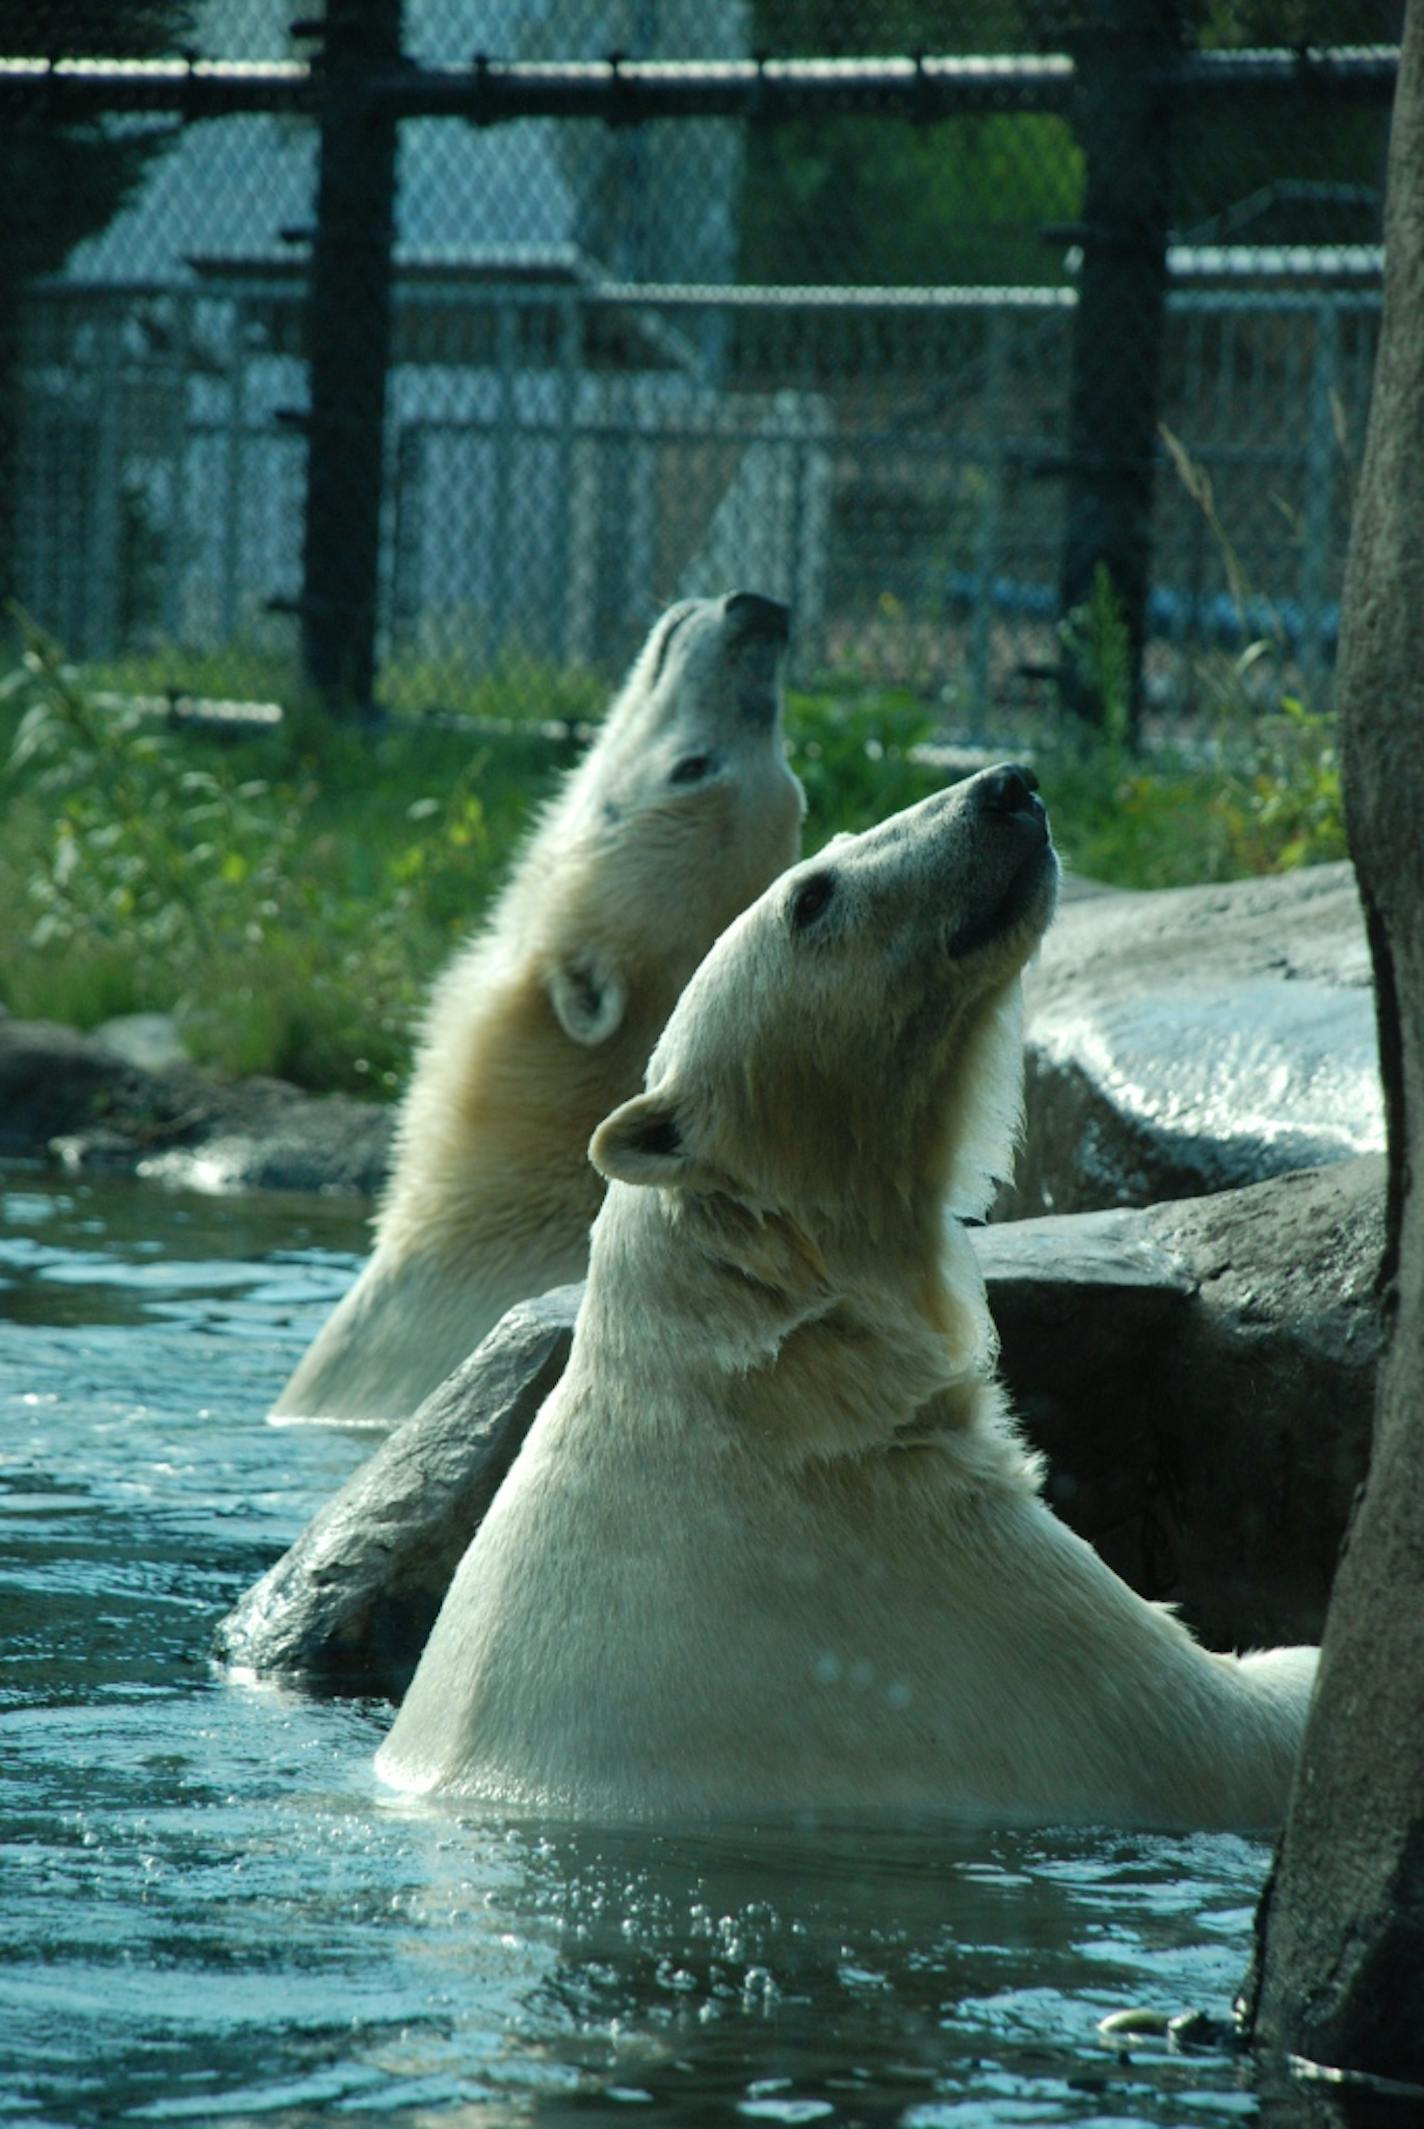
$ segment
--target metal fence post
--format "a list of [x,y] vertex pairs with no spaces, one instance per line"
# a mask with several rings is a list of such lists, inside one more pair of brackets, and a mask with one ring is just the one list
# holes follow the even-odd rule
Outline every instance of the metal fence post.
[[322,23],[321,131],[315,229],[308,290],[309,413],[307,486],[302,569],[301,634],[304,673],[331,710],[364,719],[372,716],[378,605],[385,399],[391,344],[391,259],[394,236],[396,125],[387,106],[377,109],[368,92],[374,74],[390,75],[400,64],[402,0],[328,0]]
[[[1138,710],[1150,569],[1152,501],[1166,304],[1171,162],[1169,95],[1160,78],[1181,47],[1179,0],[1088,0],[1074,45],[1077,74],[1073,121],[1085,164],[1078,302],[1073,335],[1068,414],[1066,526],[1060,585],[1061,610],[1066,616],[1090,598],[1100,564],[1108,570],[1130,644],[1131,712]],[[1063,701],[1081,716],[1101,715],[1096,689],[1066,662],[1059,677]]]

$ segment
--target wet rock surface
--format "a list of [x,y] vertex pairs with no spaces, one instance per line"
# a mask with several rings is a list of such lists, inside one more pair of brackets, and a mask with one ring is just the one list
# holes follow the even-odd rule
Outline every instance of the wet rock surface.
[[996,1210],[1000,1219],[1152,1203],[1240,1186],[1294,1169],[1382,1150],[1384,1142],[1369,954],[1351,866],[1342,864],[1225,885],[1077,898],[1061,911],[1027,980],[1027,1135],[1015,1182]]
[[1174,1602],[1209,1646],[1239,1647],[1319,1640],[1341,1541],[1369,1455],[1381,1322],[1374,1286],[1384,1238],[1384,1159],[1364,1156],[1211,1196],[1145,1208],[1045,1218],[984,1230],[977,1239],[1002,1343],[1002,1368],[1030,1438],[1049,1457],[1048,1499],[1141,1594]]
[[98,1037],[50,1023],[0,1019],[0,1157],[36,1159],[77,1172],[126,1173],[179,1186],[214,1189],[278,1189],[374,1193],[385,1175],[391,1125],[385,1110],[341,1096],[312,1096],[272,1078],[223,1083],[182,1062],[151,1070]]
[[479,1526],[535,1415],[566,1365],[581,1288],[568,1287],[519,1305],[501,1320],[472,1356],[395,1431],[314,1519],[301,1538],[243,1598],[218,1629],[217,1652],[231,1667],[292,1678],[335,1692],[402,1697],[463,1550]]
[[[1174,1601],[1211,1646],[1241,1646],[1318,1639],[1342,1533],[1367,1460],[1380,1320],[1372,1287],[1383,1234],[1384,1162],[1366,1158],[1204,1199],[1139,1210],[1054,1217],[985,1230],[976,1237],[1002,1342],[1002,1366],[1031,1439],[1048,1454],[1050,1501],[1144,1595]],[[364,1465],[223,1625],[219,1649],[228,1661],[330,1690],[402,1694],[451,1575],[538,1408],[566,1361],[580,1290],[571,1286],[512,1311],[473,1357]]]

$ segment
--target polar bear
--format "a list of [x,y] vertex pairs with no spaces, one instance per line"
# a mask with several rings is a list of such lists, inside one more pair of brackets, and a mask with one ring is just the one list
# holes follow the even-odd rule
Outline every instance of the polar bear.
[[389,1783],[544,1811],[616,1818],[906,1807],[980,1821],[1251,1828],[1280,1820],[1311,1686],[1315,1650],[1209,1654],[1169,1612],[1138,1597],[1048,1509],[993,1375],[993,1332],[962,1218],[980,1213],[1012,1150],[1021,1072],[1019,973],[1051,916],[1058,873],[1044,812],[1027,776],[1012,765],[986,771],[791,870],[723,935],[686,989],[650,1062],[646,1088],[599,1125],[590,1153],[609,1182],[570,1360],[462,1562],[377,1766]]
[[582,1276],[603,1184],[586,1159],[588,1135],[610,1108],[637,1089],[648,1057],[679,991],[719,931],[797,855],[804,799],[786,760],[780,695],[790,610],[749,590],[676,604],[655,626],[590,751],[545,813],[489,919],[436,982],[397,1127],[392,1174],[376,1223],[374,1253],[281,1392],[273,1414],[394,1422],[408,1416],[517,1300]]

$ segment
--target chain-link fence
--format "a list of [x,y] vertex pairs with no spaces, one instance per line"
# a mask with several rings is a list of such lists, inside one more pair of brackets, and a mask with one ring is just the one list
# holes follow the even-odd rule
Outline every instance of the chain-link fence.
[[1201,648],[1273,635],[1317,695],[1328,688],[1344,545],[1378,321],[1383,160],[1400,0],[975,0],[404,0],[329,0],[323,16],[295,23],[282,0],[53,0],[46,9],[0,0],[0,159],[12,210],[0,257],[0,560],[23,605],[76,656],[109,663],[160,648],[203,655],[207,675],[307,675],[337,702],[438,706],[472,676],[567,664],[613,669],[668,599],[741,581],[794,600],[800,675],[847,674],[929,690],[971,725],[1082,692],[1065,613],[1114,629],[1147,705],[1190,710]]

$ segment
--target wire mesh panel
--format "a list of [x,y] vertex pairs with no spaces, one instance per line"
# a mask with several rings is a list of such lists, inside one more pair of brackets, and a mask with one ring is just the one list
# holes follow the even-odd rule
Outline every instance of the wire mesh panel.
[[[799,670],[914,685],[967,720],[1073,699],[1072,616],[1106,583],[1141,669],[1140,703],[1170,713],[1198,708],[1197,652],[1270,633],[1312,690],[1329,686],[1341,568],[1378,320],[1380,193],[1390,67],[1353,48],[1396,35],[1399,5],[1297,0],[1209,7],[989,0],[951,12],[922,0],[336,0],[298,25],[278,0],[156,1],[123,14],[80,0],[38,11],[0,0],[6,166],[20,211],[0,257],[0,365],[8,375],[0,561],[24,604],[79,657],[226,652],[311,678],[338,704],[447,699],[465,675],[532,664],[616,667],[666,599],[743,580],[794,600]],[[82,55],[124,62],[82,82]]]

